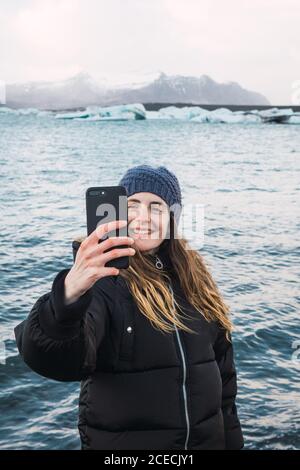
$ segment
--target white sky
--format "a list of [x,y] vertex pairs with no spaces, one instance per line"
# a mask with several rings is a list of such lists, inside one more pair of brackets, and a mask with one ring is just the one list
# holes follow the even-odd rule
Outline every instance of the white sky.
[[300,87],[300,0],[95,0],[0,0],[0,81],[13,82],[33,80],[58,80],[67,78],[81,71],[86,71],[96,78],[104,77],[116,81],[125,81],[161,70],[168,74],[195,75],[207,74],[218,82],[237,81],[245,88],[263,93],[273,104],[294,104],[295,86]]

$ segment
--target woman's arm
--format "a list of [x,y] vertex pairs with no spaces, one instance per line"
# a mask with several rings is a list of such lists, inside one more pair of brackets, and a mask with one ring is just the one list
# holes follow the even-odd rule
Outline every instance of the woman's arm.
[[[226,449],[236,450],[244,447],[244,442],[243,435],[237,411],[236,402],[235,403],[237,392],[237,378],[234,357],[234,351],[232,343],[228,341],[225,335],[225,330],[221,327],[219,327],[219,332],[216,339],[214,347],[216,360],[220,370],[222,381],[222,408],[224,423]],[[232,341],[231,334],[229,339]]]
[[70,269],[65,269],[57,274],[53,282],[51,291],[40,297],[33,306],[26,320],[17,325],[14,330],[18,349],[25,363],[34,371],[43,376],[60,381],[77,381],[88,377],[96,367],[96,358],[97,350],[105,334],[108,318],[109,307],[104,297],[97,295],[97,309],[93,309],[93,293],[91,288],[75,302],[65,305],[65,297],[64,280]]

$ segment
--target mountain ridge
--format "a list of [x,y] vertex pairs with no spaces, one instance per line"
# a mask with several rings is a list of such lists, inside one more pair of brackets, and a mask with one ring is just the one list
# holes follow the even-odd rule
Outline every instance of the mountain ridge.
[[64,80],[56,81],[32,81],[24,83],[7,83],[6,88],[6,103],[8,107],[19,108],[34,107],[40,109],[63,109],[94,105],[105,106],[121,104],[130,104],[138,102],[145,103],[163,102],[172,104],[177,103],[196,104],[200,103],[210,105],[271,105],[266,97],[259,93],[245,89],[238,82],[232,81],[219,83],[204,73],[199,77],[183,75],[168,75],[162,72],[150,80],[146,81],[115,85],[110,83],[107,79],[96,80],[85,72],[81,72]]

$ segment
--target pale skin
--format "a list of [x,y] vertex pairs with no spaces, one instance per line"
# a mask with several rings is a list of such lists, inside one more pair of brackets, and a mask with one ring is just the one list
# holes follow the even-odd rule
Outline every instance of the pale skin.
[[[169,219],[169,213],[168,206],[164,200],[157,195],[147,192],[140,192],[128,197],[128,237],[110,237],[98,244],[99,239],[107,233],[126,226],[127,220],[119,220],[98,225],[96,229],[82,242],[77,252],[74,264],[65,278],[65,304],[68,305],[74,302],[95,284],[96,281],[104,277],[119,274],[119,269],[105,266],[107,262],[113,259],[124,256],[134,256],[135,252],[134,246],[144,253],[150,254],[155,252],[166,237]],[[118,245],[129,246],[125,248],[116,248],[106,253],[103,252]]]
[[[154,253],[167,236],[167,232],[169,221],[169,208],[166,202],[158,196],[149,192],[140,192],[128,197],[128,233],[135,241],[135,245],[141,251],[148,254]],[[142,229],[142,233],[136,233],[136,229]],[[149,229],[152,233],[146,233]]]

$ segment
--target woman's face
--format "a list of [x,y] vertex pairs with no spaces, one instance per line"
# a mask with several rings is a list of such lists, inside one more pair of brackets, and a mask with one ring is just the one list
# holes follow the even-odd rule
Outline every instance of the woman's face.
[[149,192],[140,192],[128,197],[128,235],[135,239],[135,244],[140,251],[147,252],[153,252],[162,243],[168,234],[169,218],[169,208],[166,202],[158,196]]

